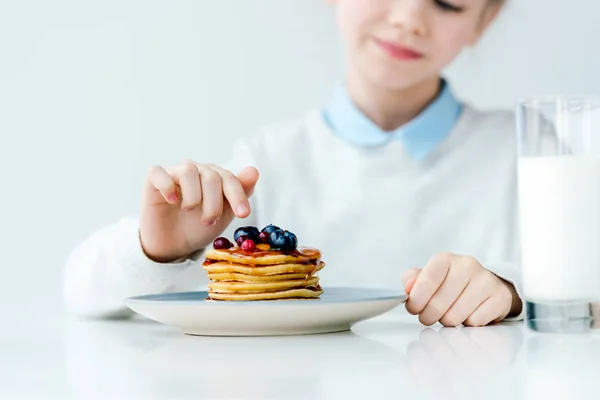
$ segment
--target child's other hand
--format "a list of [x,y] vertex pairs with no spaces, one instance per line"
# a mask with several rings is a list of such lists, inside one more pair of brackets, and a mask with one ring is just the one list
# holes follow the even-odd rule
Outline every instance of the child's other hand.
[[457,326],[463,324],[467,326],[483,326],[493,322],[499,322],[509,315],[518,313],[522,305],[520,300],[512,284],[504,281],[483,267],[478,261],[471,257],[442,253],[433,257],[423,269],[411,269],[405,272],[403,279],[406,292],[410,294],[406,307],[407,311],[414,315],[419,315],[420,322],[428,326],[438,322],[446,326]]
[[188,255],[207,246],[226,229],[235,217],[244,218],[250,215],[251,211],[248,199],[251,195],[258,180],[258,171],[252,167],[247,167],[237,175],[212,164],[203,164],[190,161],[166,169],[157,165],[151,168],[144,183],[140,219],[140,239],[144,250],[148,257],[160,262],[168,262]]

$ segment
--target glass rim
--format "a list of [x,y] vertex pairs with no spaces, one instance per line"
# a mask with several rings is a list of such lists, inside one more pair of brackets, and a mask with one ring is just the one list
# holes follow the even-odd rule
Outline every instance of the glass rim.
[[537,107],[542,106],[552,106],[556,104],[559,99],[566,104],[571,104],[575,103],[577,104],[596,105],[600,106],[600,95],[589,93],[555,93],[557,94],[549,93],[547,94],[537,94],[526,96],[518,96],[516,103],[520,106],[532,107],[533,106]]

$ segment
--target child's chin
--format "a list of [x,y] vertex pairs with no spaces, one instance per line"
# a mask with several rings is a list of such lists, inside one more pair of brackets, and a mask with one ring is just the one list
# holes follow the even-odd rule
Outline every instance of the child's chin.
[[405,70],[399,71],[397,67],[394,69],[386,69],[388,70],[381,69],[373,71],[372,72],[369,80],[374,84],[379,87],[385,88],[389,90],[402,90],[414,87],[416,85],[423,82],[424,78],[423,72],[417,73],[413,71]]
[[362,63],[361,73],[365,79],[378,87],[386,88],[390,90],[400,90],[414,87],[416,84],[424,82],[430,74],[424,73],[427,69],[422,61],[400,62],[393,60],[385,60],[378,57]]

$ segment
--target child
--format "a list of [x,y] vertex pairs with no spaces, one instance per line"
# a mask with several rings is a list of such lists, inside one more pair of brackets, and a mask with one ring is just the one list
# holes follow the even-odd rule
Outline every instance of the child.
[[224,168],[190,161],[168,168],[153,166],[145,182],[139,219],[126,218],[93,234],[71,253],[65,269],[65,301],[72,313],[92,317],[114,317],[130,315],[121,301],[130,295],[191,290],[207,285],[206,273],[201,267],[203,252],[221,234],[231,237],[234,229],[245,224],[261,228],[272,223],[295,233],[301,244],[320,248],[328,265],[320,274],[324,286],[403,287],[411,295],[405,307],[424,324],[480,326],[510,318],[520,320],[523,306],[515,286],[519,258],[516,219],[516,144],[514,118],[510,113],[481,113],[457,100],[440,73],[465,47],[474,44],[500,11],[503,0],[329,0],[337,6],[338,20],[348,56],[346,78],[324,110],[313,111],[298,119],[272,125],[236,144],[231,163]]

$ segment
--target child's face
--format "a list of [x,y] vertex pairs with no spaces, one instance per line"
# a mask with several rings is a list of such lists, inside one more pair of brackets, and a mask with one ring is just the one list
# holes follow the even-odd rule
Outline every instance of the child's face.
[[328,0],[338,5],[338,23],[345,42],[349,62],[350,74],[358,74],[377,85],[392,89],[403,89],[437,76],[460,52],[463,48],[474,43],[495,16],[499,7],[490,4],[490,0]]

